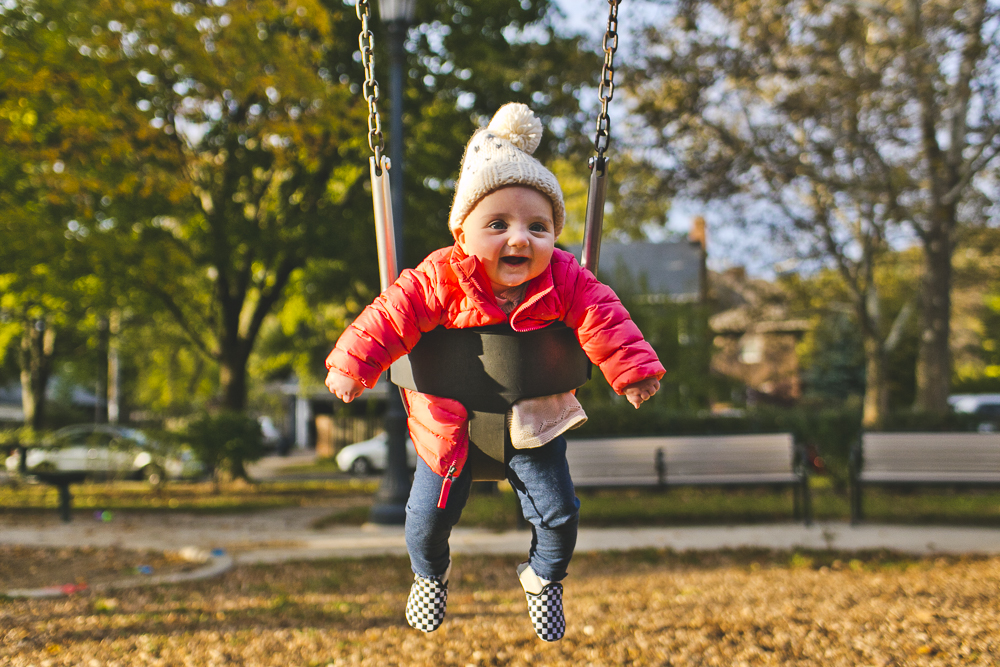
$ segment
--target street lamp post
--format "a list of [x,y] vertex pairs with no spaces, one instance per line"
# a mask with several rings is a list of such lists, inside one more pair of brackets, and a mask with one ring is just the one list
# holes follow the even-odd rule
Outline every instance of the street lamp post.
[[[405,58],[404,44],[408,28],[414,17],[415,0],[380,0],[378,5],[381,19],[385,23],[389,37],[391,114],[390,121],[389,154],[391,165],[389,172],[392,195],[392,215],[395,222],[395,241],[397,262],[402,263],[403,249],[403,121],[402,117]],[[405,521],[405,507],[409,494],[410,482],[406,459],[406,416],[399,393],[394,386],[390,386],[385,421],[388,451],[387,466],[369,516],[370,523],[385,525],[402,525]]]

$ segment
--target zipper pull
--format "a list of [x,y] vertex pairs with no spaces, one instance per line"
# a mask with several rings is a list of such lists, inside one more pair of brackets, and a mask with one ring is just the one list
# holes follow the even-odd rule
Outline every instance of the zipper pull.
[[443,480],[437,508],[444,509],[446,506],[451,486],[454,480],[456,468],[455,464],[452,464],[448,470],[446,475]]

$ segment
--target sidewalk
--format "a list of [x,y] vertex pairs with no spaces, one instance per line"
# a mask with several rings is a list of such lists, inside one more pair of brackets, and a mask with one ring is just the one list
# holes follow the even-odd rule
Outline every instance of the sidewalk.
[[[109,524],[80,517],[65,525],[54,514],[29,523],[0,524],[0,543],[33,546],[92,546],[177,551],[187,546],[208,551],[222,549],[237,563],[272,563],[297,560],[380,555],[407,555],[402,527],[366,526],[313,529],[313,523],[331,513],[328,506],[269,510],[243,514],[207,515],[171,513],[118,512]],[[850,525],[845,522],[820,522],[810,527],[789,523],[757,525],[650,528],[581,528],[576,551],[623,550],[663,547],[677,551],[729,549],[733,548],[866,550],[887,549],[915,555],[974,553],[1000,554],[1000,529],[933,526]],[[525,554],[530,544],[530,531],[499,532],[459,528],[454,531],[451,542],[453,552],[469,554]],[[313,462],[314,452],[294,452],[289,457],[268,456],[248,468],[252,477],[259,479],[281,479],[281,468]]]
[[[181,514],[118,513],[111,523],[79,519],[66,525],[53,517],[38,524],[0,526],[0,543],[34,546],[85,546],[167,550],[194,547],[206,550],[224,549],[238,563],[270,563],[308,559],[407,554],[402,527],[365,526],[312,529],[311,523],[329,512],[328,507],[272,510],[243,515],[212,516]],[[1000,529],[941,527],[866,525],[853,527],[846,523],[834,522],[806,526],[794,524],[650,528],[583,528],[580,532],[577,551],[667,548],[679,551],[749,547],[786,550],[797,548],[846,550],[888,549],[915,555],[973,553],[1000,554]],[[530,544],[530,531],[495,532],[478,529],[455,529],[451,542],[453,552],[471,554],[525,554]]]

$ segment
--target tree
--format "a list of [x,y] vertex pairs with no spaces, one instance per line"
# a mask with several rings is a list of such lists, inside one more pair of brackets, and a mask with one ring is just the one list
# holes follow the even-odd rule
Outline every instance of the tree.
[[[352,8],[339,3],[251,2],[237,13],[227,7],[180,5],[150,0],[141,12],[126,12],[116,28],[142,90],[137,103],[153,115],[152,123],[173,139],[167,163],[179,163],[170,207],[138,219],[141,229],[131,246],[135,279],[173,314],[195,345],[219,364],[223,407],[239,410],[246,403],[246,365],[266,316],[279,304],[292,275],[311,261],[330,262],[344,278],[341,293],[326,296],[337,302],[364,294],[370,299],[377,276],[367,185],[365,106],[359,90],[362,74],[354,53],[359,24]],[[557,40],[542,18],[549,9],[548,2],[515,4],[497,1],[460,8],[439,1],[419,8],[423,22],[410,32],[411,83],[406,92],[408,210],[416,224],[406,225],[408,264],[448,239],[445,214],[463,148],[481,109],[492,111],[523,86],[523,98],[542,88],[578,57],[576,40]],[[532,98],[542,114],[558,112],[573,121],[578,104],[570,84]],[[544,39],[520,39],[518,30],[529,26],[546,31]]]
[[646,33],[647,59],[635,74],[641,81],[636,107],[656,134],[664,192],[730,203],[745,221],[763,222],[762,228],[778,234],[802,256],[836,268],[851,290],[854,313],[865,339],[867,378],[865,421],[869,427],[881,423],[888,405],[885,380],[886,343],[910,315],[910,307],[886,314],[874,277],[890,252],[914,236],[923,245],[925,259],[919,301],[922,332],[916,405],[921,410],[944,411],[951,374],[948,351],[950,264],[956,228],[982,209],[968,204],[986,197],[976,177],[993,164],[1000,148],[1000,102],[996,95],[998,45],[995,24],[997,8],[984,1],[882,4],[801,0],[761,2],[692,0],[682,3],[672,21]]
[[[862,401],[866,393],[867,359],[864,336],[858,324],[853,294],[840,272],[834,269],[824,269],[811,274],[788,273],[779,278],[780,283],[792,297],[789,309],[799,317],[809,318],[811,325],[797,349],[799,355],[805,389],[804,396],[810,400],[850,402],[856,397]],[[893,329],[883,342],[885,367],[883,387],[885,404],[896,410],[912,404],[915,388],[914,370],[917,323],[914,317],[896,318]],[[891,312],[912,310],[920,264],[920,252],[916,247],[902,252],[888,254],[873,277],[882,307]]]
[[326,67],[331,49],[349,62],[352,42],[336,32],[354,12],[344,5],[331,13],[315,2],[250,2],[235,8],[221,2],[199,5],[150,0],[105,7],[104,21],[117,40],[115,57],[129,69],[132,105],[146,115],[146,126],[121,138],[134,146],[154,142],[157,149],[135,165],[138,180],[147,175],[159,183],[158,192],[139,189],[128,203],[128,224],[120,226],[116,240],[126,276],[171,314],[194,347],[219,365],[222,408],[242,411],[246,398],[246,366],[264,318],[280,300],[292,272],[312,256],[349,256],[364,165],[358,154],[365,136],[358,131],[358,99]]
[[4,26],[0,30],[0,267],[1,354],[9,352],[11,340],[16,340],[26,423],[37,429],[44,423],[46,388],[59,356],[74,351],[79,341],[78,330],[86,326],[86,308],[100,304],[103,291],[88,259],[87,240],[90,235],[114,224],[107,212],[121,188],[117,186],[123,171],[119,144],[109,140],[109,133],[129,123],[128,117],[116,117],[122,94],[111,85],[117,71],[102,61],[109,52],[105,44],[86,45],[84,40],[97,40],[92,23],[80,19],[89,4],[73,0],[28,0],[0,6]]

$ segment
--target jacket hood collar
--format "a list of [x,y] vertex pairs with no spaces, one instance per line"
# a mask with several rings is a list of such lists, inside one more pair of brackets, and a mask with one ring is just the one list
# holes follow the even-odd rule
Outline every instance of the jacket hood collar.
[[[477,301],[489,303],[499,310],[492,290],[491,283],[482,262],[475,256],[467,255],[457,243],[453,247],[450,263],[459,279],[460,284],[464,292]],[[541,274],[529,282],[521,306],[536,301],[554,289],[551,261]],[[515,313],[520,309],[520,305]]]

